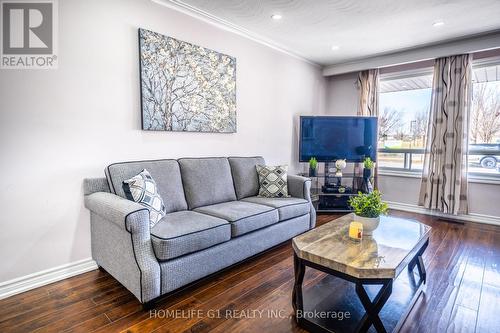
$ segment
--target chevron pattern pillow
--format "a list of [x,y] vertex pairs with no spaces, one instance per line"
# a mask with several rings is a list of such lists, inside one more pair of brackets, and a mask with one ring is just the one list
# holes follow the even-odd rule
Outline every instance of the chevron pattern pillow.
[[260,187],[258,196],[263,197],[274,198],[278,197],[279,198],[289,197],[287,183],[287,171],[288,167],[287,165],[273,166],[266,166],[256,165],[257,172],[259,177],[259,183]]
[[149,210],[150,222],[150,226],[151,228],[166,215],[166,209],[163,201],[158,192],[156,183],[148,171],[145,168],[142,172],[130,179],[123,181],[123,188],[127,198],[144,206]]

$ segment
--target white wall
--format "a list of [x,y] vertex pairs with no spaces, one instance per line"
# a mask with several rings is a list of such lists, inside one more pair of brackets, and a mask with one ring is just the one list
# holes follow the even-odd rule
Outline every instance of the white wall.
[[[356,115],[358,102],[358,92],[355,85],[357,78],[357,73],[351,73],[328,77],[326,92],[326,114],[335,115]],[[420,178],[414,178],[383,175],[379,177],[379,187],[385,200],[404,204],[417,205],[420,186]],[[500,185],[473,183],[469,183],[469,213],[500,217]]]
[[356,115],[359,101],[358,102],[359,95],[356,87],[357,77],[357,73],[349,73],[336,76],[328,77],[325,107],[325,111],[327,114],[338,115]]
[[[297,115],[323,112],[325,82],[320,69],[262,45],[146,0],[127,0],[87,1],[59,0],[59,68],[55,70],[0,70],[0,146],[2,185],[0,193],[0,254],[2,258],[0,269],[0,282],[56,266],[90,257],[89,214],[83,206],[82,178],[103,176],[103,168],[115,161],[196,156],[264,155],[270,163],[288,163],[297,170]],[[139,26],[226,53],[237,58],[237,114],[238,128],[236,134],[215,134],[148,132],[141,130],[137,30]]]
[[[417,205],[420,188],[420,178],[413,178],[394,176],[381,176],[379,184],[380,190],[383,194],[385,200],[394,202],[413,205]],[[500,201],[500,185],[469,182],[469,213],[498,217],[500,223],[500,205],[496,204]]]

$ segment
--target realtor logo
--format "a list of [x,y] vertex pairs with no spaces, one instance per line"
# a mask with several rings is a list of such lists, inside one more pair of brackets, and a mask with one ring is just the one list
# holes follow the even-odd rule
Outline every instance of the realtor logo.
[[56,35],[57,29],[57,4],[56,0],[22,1],[4,0],[0,2],[1,6],[1,39],[1,68],[28,69],[46,69],[57,68],[57,57],[56,53],[57,47],[57,40]]

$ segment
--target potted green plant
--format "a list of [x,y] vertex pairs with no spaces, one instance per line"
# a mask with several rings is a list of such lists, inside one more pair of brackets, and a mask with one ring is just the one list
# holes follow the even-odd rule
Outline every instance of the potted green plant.
[[380,215],[387,213],[388,209],[387,203],[382,202],[381,193],[377,190],[372,191],[374,192],[364,194],[364,193],[359,192],[357,196],[354,196],[349,199],[349,203],[355,214],[355,218],[354,220],[363,224],[363,234],[368,236],[372,235],[372,232],[378,227],[380,219]]
[[364,168],[363,171],[363,177],[364,179],[368,179],[372,177],[372,170],[374,169],[375,165],[374,161],[372,161],[370,157],[366,157],[363,163]]
[[317,169],[318,163],[316,158],[315,157],[311,157],[309,161],[309,176],[311,177],[315,177],[317,174]]

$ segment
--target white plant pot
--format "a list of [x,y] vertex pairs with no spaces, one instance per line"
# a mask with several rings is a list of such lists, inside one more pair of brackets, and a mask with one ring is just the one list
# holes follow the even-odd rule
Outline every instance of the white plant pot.
[[363,227],[363,235],[370,236],[371,236],[373,232],[378,226],[380,221],[380,217],[372,218],[365,217],[359,216],[355,214],[354,219],[354,221],[362,223]]

